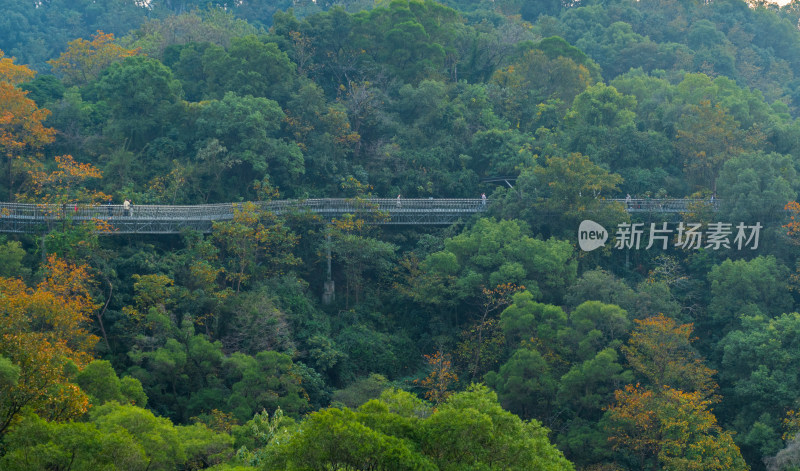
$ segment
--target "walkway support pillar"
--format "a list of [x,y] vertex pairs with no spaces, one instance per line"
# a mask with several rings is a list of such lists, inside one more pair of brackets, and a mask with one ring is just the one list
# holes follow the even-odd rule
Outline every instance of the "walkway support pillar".
[[326,280],[324,283],[322,298],[323,304],[328,305],[332,303],[335,299],[335,287],[334,282],[332,279],[332,271],[331,267],[332,263],[331,246],[330,223],[326,227],[326,239],[327,267]]

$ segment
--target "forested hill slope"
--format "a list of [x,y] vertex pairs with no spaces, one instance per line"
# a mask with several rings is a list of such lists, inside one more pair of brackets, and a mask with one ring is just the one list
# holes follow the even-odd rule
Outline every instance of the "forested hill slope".
[[[27,3],[10,2],[0,36],[0,51],[41,71],[36,79],[21,86],[38,105],[51,111],[47,124],[59,130],[49,154],[69,154],[97,165],[107,177],[102,186],[108,194],[127,189],[140,202],[193,203],[227,201],[234,195],[254,200],[250,182],[267,177],[288,196],[342,196],[342,182],[351,177],[374,188],[379,195],[476,197],[482,177],[520,173],[551,156],[563,158],[577,152],[590,157],[591,162],[624,178],[624,186],[603,193],[684,196],[714,190],[725,160],[759,152],[775,156],[797,153],[799,134],[796,118],[800,110],[800,40],[796,5],[750,7],[742,2],[724,0],[704,5],[691,3],[623,2],[553,8],[548,12],[514,11],[512,5],[465,5],[463,13],[432,2],[395,2],[352,14],[339,7],[298,18],[291,13],[272,13],[247,2],[227,10],[193,10],[184,2],[152,2],[150,9],[122,3],[115,8],[47,2],[28,10]],[[20,188],[1,181],[3,193],[14,195]],[[167,174],[182,183],[168,191]]]
[[[786,469],[797,464],[800,321],[798,311],[800,222],[800,5],[747,4],[738,0],[578,2],[462,1],[320,2],[133,0],[0,1],[0,202],[33,203],[59,211],[42,234],[0,237],[0,469],[445,469],[725,470]],[[387,210],[319,219],[308,213],[275,214],[249,202],[341,197],[356,205],[418,201],[468,197],[481,212],[445,228],[382,226]],[[146,205],[195,205],[238,202],[229,218],[214,223],[210,233],[105,237],[112,220]],[[692,201],[682,213],[626,210],[673,197]],[[578,228],[585,221],[590,229],[595,251],[580,251]]]
[[[798,25],[800,10],[796,1],[783,7],[765,2],[717,1],[708,3],[648,0],[644,2],[576,2],[452,1],[443,3],[461,12],[467,23],[509,45],[528,39],[518,29],[531,29],[537,37],[561,36],[585,52],[602,67],[604,80],[608,81],[632,68],[686,71],[728,76],[741,85],[760,90],[769,102],[792,100],[798,106]],[[162,40],[171,41],[215,41],[237,29],[240,34],[268,30],[273,24],[273,14],[290,8],[298,18],[312,17],[326,10],[340,8],[352,13],[376,7],[389,7],[390,2],[371,4],[363,2],[279,2],[262,0],[226,1],[194,1],[150,0],[144,8],[136,0],[26,2],[2,0],[0,7],[4,14],[0,24],[0,50],[39,71],[50,72],[46,62],[64,51],[68,41],[78,38],[87,39],[99,29],[121,37],[140,27],[151,32],[163,28]],[[487,53],[496,58],[503,46],[495,43],[495,50]],[[196,14],[205,15],[208,24],[204,28]],[[248,26],[235,23],[237,19],[246,21]]]

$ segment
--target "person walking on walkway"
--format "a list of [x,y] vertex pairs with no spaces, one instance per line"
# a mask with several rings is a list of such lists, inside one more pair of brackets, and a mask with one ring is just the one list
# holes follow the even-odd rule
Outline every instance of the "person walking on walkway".
[[125,199],[123,205],[125,216],[129,217],[131,214],[131,202],[127,199]]

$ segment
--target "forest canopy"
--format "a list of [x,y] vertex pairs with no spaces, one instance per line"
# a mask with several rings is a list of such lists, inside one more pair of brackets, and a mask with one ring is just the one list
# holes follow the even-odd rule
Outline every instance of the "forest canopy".
[[[799,339],[800,5],[722,0],[701,3],[669,0],[549,2],[400,0],[369,2],[131,0],[0,2],[0,200],[60,209],[62,214],[36,234],[0,233],[0,469],[376,469],[797,470],[800,385],[794,373]],[[259,203],[280,199],[343,198],[361,202],[394,197],[405,199],[473,198],[485,210],[448,227],[384,225],[387,214],[356,214],[324,221],[310,213],[273,214]],[[237,203],[231,218],[202,230],[165,235],[113,234],[113,219],[82,224],[65,209],[124,203],[136,206]],[[587,220],[609,232],[609,242],[597,251],[580,250],[577,227]],[[616,228],[651,236],[650,245],[621,241]],[[669,199],[688,199],[683,212],[661,212]],[[635,212],[632,200],[660,210]]]

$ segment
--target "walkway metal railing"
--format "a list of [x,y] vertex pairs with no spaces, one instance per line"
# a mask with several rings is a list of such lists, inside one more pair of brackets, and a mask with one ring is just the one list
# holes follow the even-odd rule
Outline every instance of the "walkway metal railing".
[[[192,229],[210,233],[215,221],[232,220],[234,213],[242,204],[231,203],[204,205],[133,205],[127,210],[121,205],[48,205],[17,203],[0,203],[0,232],[35,233],[49,230],[67,222],[82,222],[99,221],[105,223],[114,234],[145,233],[155,234],[178,233],[183,229]],[[378,198],[360,199],[325,199],[283,200],[255,203],[259,206],[278,215],[307,212],[318,216],[324,220],[343,218],[348,213],[365,219],[372,224],[403,224],[448,225],[486,209],[486,203],[480,199],[382,199]]]
[[716,210],[718,207],[718,200],[690,199],[671,199],[665,198],[649,199],[634,198],[630,199],[616,199],[604,200],[610,202],[615,202],[623,204],[629,213],[647,212],[660,213],[684,213],[704,206]]
[[[233,203],[194,205],[133,205],[128,211],[121,205],[48,205],[17,203],[0,203],[0,232],[33,233],[47,231],[67,222],[79,222],[100,221],[105,223],[113,233],[124,234],[136,233],[149,234],[179,233],[182,229],[192,229],[210,233],[214,221],[231,220],[239,204]],[[421,225],[450,225],[487,209],[487,202],[477,198],[461,199],[368,198],[364,199],[324,198],[323,199],[281,200],[257,203],[262,208],[278,215],[307,212],[326,220],[339,219],[350,213],[364,219],[370,224]],[[611,199],[603,201],[610,203],[621,203],[630,213],[643,212],[679,213],[688,211],[704,201],[688,199]],[[705,202],[716,207],[716,203]]]

